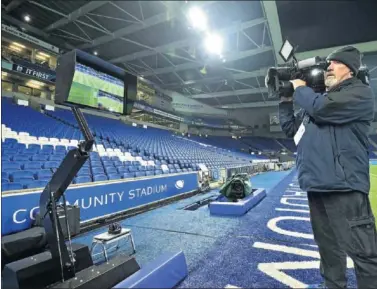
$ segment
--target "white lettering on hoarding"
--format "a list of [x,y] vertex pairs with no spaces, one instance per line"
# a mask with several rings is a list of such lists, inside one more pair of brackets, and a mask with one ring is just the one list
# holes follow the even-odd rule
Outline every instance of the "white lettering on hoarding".
[[[66,201],[67,205],[74,205],[79,207],[85,210],[92,208],[100,207],[111,204],[117,203],[123,201],[124,191],[120,192],[117,192],[99,195],[100,196],[90,196],[89,198],[85,198],[77,199],[73,202]],[[159,194],[167,191],[168,189],[167,183],[163,185],[158,185],[141,188],[132,189],[128,193],[129,196],[128,199],[140,198],[146,196],[154,194]],[[28,213],[28,209],[24,209],[26,208],[16,210],[13,214],[12,219],[15,224],[21,224],[27,222],[27,216],[29,213],[29,219],[34,220],[35,211],[39,209],[39,207],[33,207]]]
[[166,184],[164,185],[157,186],[151,187],[140,188],[134,189],[129,191],[129,199],[134,199],[135,197],[138,198],[144,196],[148,196],[148,195],[161,193],[167,191],[167,186]]

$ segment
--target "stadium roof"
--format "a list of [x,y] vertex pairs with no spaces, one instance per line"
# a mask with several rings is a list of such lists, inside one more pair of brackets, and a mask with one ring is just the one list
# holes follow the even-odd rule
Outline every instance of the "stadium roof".
[[[22,27],[30,33],[64,49],[78,48],[91,53],[97,52],[98,56],[151,81],[163,89],[173,90],[213,106],[227,108],[258,107],[276,105],[276,99],[268,99],[264,81],[266,69],[281,61],[277,54],[281,46],[283,37],[298,45],[299,59],[316,55],[325,55],[336,46],[358,43],[358,47],[365,53],[377,51],[377,30],[371,27],[377,27],[375,15],[377,1],[311,2],[283,1],[131,1],[48,1],[2,0],[2,16],[3,22]],[[224,40],[223,62],[220,58],[208,55],[202,46],[203,36],[190,26],[187,15],[188,9],[193,6],[200,7],[208,17],[209,26],[221,34]],[[30,15],[30,22],[25,22],[25,15]],[[373,73],[377,73],[375,61]]]

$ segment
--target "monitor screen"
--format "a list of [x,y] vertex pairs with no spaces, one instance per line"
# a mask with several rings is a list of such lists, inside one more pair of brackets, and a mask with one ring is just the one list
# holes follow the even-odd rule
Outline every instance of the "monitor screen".
[[67,101],[73,103],[94,108],[99,110],[103,110],[123,114],[124,98],[124,82],[117,78],[96,70],[88,66],[76,62],[72,84],[69,90]]

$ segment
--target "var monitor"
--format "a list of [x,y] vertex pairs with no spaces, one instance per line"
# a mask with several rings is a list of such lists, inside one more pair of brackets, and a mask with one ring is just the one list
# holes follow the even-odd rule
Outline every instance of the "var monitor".
[[97,57],[79,50],[74,50],[59,57],[57,65],[56,74],[55,103],[58,104],[92,109],[126,115],[131,114],[137,91],[137,77],[129,74],[120,68]]

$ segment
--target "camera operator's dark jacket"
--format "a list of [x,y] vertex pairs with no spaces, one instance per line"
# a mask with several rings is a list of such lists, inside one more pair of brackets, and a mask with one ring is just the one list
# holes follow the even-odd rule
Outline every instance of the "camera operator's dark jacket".
[[279,107],[279,118],[282,129],[288,137],[294,137],[301,123],[305,123],[305,131],[297,146],[296,162],[298,173],[298,178],[301,189],[308,192],[335,192],[358,191],[368,194],[370,189],[369,170],[369,143],[368,136],[370,125],[373,119],[374,111],[374,97],[370,87],[366,86],[358,78],[351,78],[342,82],[325,94],[315,93],[311,88],[304,86],[297,88],[293,96],[295,102],[301,109],[295,116],[292,102],[280,102]]

